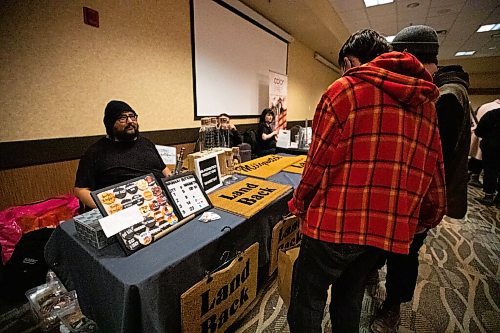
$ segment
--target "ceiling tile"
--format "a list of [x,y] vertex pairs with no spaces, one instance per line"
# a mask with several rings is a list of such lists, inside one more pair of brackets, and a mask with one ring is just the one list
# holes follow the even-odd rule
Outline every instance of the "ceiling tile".
[[427,18],[426,23],[426,25],[430,26],[436,30],[449,30],[453,25],[456,19],[456,15],[450,14],[452,15],[446,15],[435,17],[431,17]]
[[433,7],[447,7],[447,6],[451,8],[456,7],[461,7],[465,2],[465,0],[431,0],[430,6]]
[[332,6],[338,13],[355,10],[364,9],[365,7],[363,0],[352,0],[348,1],[340,0],[329,0]]
[[385,15],[387,16],[392,15],[396,15],[396,4],[394,3],[391,3],[387,4],[378,6],[370,7],[366,9],[368,16],[380,16]]

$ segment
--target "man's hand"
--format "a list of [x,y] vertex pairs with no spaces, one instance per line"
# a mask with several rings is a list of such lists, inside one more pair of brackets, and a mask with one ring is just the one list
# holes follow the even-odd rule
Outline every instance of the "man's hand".
[[420,234],[426,232],[428,229],[429,231],[429,229],[423,226],[420,226],[418,224],[415,232],[415,234]]
[[96,206],[90,194],[90,189],[88,188],[81,188],[75,187],[74,189],[74,193],[84,205],[90,208],[96,208]]

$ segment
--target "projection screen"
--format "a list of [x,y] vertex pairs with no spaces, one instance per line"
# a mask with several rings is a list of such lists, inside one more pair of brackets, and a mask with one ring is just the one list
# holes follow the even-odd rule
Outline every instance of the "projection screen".
[[222,113],[226,113],[233,117],[249,117],[258,116],[262,110],[268,106],[269,86],[268,80],[270,70],[277,73],[286,74],[288,45],[286,41],[267,31],[250,21],[230,6],[221,1],[201,0],[193,0],[193,18],[192,22],[193,44],[193,68],[195,111],[195,117],[216,116]]

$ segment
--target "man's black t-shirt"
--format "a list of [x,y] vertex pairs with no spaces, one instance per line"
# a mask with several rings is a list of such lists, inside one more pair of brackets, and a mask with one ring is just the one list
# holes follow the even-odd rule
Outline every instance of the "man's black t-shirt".
[[99,140],[88,149],[80,161],[76,177],[75,186],[82,188],[90,188],[90,190],[96,190],[138,177],[152,172],[158,180],[163,176],[162,171],[165,167],[165,163],[162,160],[153,143],[147,139],[140,136],[135,141],[129,142],[121,142],[113,141],[105,137]]

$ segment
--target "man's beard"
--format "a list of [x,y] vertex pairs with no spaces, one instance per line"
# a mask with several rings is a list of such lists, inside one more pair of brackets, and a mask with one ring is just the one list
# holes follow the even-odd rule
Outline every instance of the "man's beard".
[[[134,141],[138,137],[139,131],[139,125],[134,126],[130,125],[122,131],[116,131],[114,128],[113,132],[114,136],[118,141],[125,142],[129,142]],[[136,130],[132,133],[127,132],[128,127],[132,127]]]

